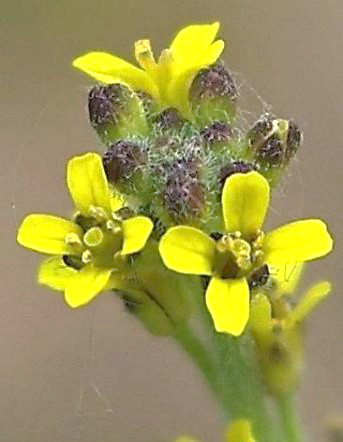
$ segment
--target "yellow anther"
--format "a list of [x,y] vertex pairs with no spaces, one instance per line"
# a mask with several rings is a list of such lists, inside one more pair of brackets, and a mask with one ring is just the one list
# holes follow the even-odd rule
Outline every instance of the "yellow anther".
[[73,232],[69,233],[65,236],[65,243],[72,246],[80,246],[82,245],[82,241],[81,240],[77,234]]
[[258,264],[263,262],[264,258],[264,254],[262,250],[256,250],[252,252],[251,259],[254,264]]
[[216,246],[217,250],[221,253],[225,253],[223,252],[227,251],[227,238],[228,237],[224,236],[223,237],[219,239],[216,243]]
[[253,241],[252,240],[252,245],[253,249],[258,249],[262,248],[265,235],[263,231],[259,230],[256,234],[256,235]]
[[231,239],[230,245],[230,249],[231,253],[235,256],[237,264],[241,269],[248,269],[251,265],[251,247],[249,243],[244,240],[240,239]]
[[82,254],[81,259],[84,264],[87,264],[91,262],[93,257],[92,258],[92,254],[90,250],[85,250]]
[[122,230],[120,224],[117,222],[113,220],[108,220],[106,223],[106,228],[111,231],[115,234],[119,234]]
[[89,211],[89,215],[96,220],[96,221],[101,222],[105,221],[108,217],[108,216],[106,212],[102,207],[90,206]]
[[238,239],[239,237],[240,239],[242,235],[240,231],[236,231],[231,234],[233,238]]
[[146,39],[138,40],[135,44],[135,56],[138,62],[141,66],[143,68],[148,71],[150,70],[150,71],[156,67],[156,63],[154,57],[151,47],[150,40]]

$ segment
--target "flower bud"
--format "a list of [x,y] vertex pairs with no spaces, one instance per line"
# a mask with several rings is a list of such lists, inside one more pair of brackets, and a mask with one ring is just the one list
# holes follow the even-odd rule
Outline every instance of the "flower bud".
[[144,135],[148,133],[148,126],[145,118],[143,105],[137,94],[121,84],[114,84],[106,86],[99,85],[92,88],[88,96],[88,107],[90,122],[97,132],[102,141],[107,145],[119,138],[123,138],[132,135]]
[[276,118],[270,114],[266,113],[260,117],[249,131],[247,135],[247,146],[248,151],[247,156],[250,160],[254,160],[258,165],[260,170],[269,180],[273,185],[277,182],[289,161],[296,153],[300,145],[302,138],[301,133],[295,122]]
[[214,123],[202,129],[200,134],[203,140],[210,149],[214,151],[217,151],[226,146],[227,146],[230,141],[233,137],[233,131],[229,124],[222,122],[214,122]]
[[203,206],[204,196],[199,177],[198,165],[195,159],[178,159],[166,166],[167,176],[165,187],[163,191],[163,198],[169,214],[174,222],[184,222],[187,220],[197,217],[200,213]]
[[125,292],[119,292],[124,303],[127,312],[136,316],[150,333],[155,336],[170,336],[173,332],[173,324],[171,320],[164,310],[152,299],[148,293],[143,290],[130,288]]
[[130,140],[122,140],[112,144],[103,156],[103,163],[105,172],[109,181],[116,184],[123,185],[128,184],[141,186],[143,184],[142,175],[147,159],[146,149],[144,145]]
[[158,130],[162,132],[176,130],[180,130],[185,122],[181,114],[177,109],[173,108],[168,108],[164,110],[159,114],[158,114],[154,121],[154,125]]
[[227,68],[221,64],[216,64],[199,72],[193,81],[190,90],[189,96],[192,110],[196,120],[200,125],[210,124],[216,121],[226,122],[234,119],[236,112],[236,104],[238,96],[238,90],[233,76]]

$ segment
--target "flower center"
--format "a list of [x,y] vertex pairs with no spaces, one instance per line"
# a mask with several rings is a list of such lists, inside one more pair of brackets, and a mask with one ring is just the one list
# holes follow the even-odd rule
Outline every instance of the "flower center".
[[64,262],[69,266],[78,270],[91,263],[100,268],[112,268],[116,265],[120,265],[122,258],[120,252],[122,247],[123,239],[121,225],[120,221],[112,218],[108,220],[108,217],[102,209],[93,207],[89,217],[85,217],[81,215],[76,216],[75,221],[82,229],[84,233],[81,239],[76,233],[71,233],[66,236],[65,241],[75,249],[75,255],[69,255],[64,257]]
[[263,264],[263,254],[262,249],[264,234],[262,231],[258,231],[252,239],[248,240],[242,237],[241,232],[237,231],[238,232],[228,233],[217,240],[216,245],[215,274],[222,278],[238,278],[248,276]]

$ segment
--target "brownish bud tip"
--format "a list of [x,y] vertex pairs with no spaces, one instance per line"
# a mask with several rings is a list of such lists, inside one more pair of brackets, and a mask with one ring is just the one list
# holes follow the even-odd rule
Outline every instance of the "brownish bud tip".
[[115,122],[118,114],[122,109],[124,102],[123,98],[129,92],[125,86],[117,84],[107,86],[97,85],[90,90],[88,97],[88,108],[90,121],[93,127],[97,127],[108,123]]
[[246,173],[256,169],[254,165],[252,163],[248,163],[243,161],[234,161],[224,165],[220,171],[220,175],[219,178],[221,186],[224,186],[226,179],[235,173]]
[[250,275],[248,279],[249,287],[251,289],[264,286],[268,281],[270,276],[268,265],[264,264]]
[[219,97],[229,97],[232,101],[236,101],[238,97],[238,90],[233,76],[229,70],[222,64],[216,64],[199,72],[193,81],[190,91],[190,95],[191,101],[196,101],[206,99],[211,99]]
[[130,141],[122,140],[111,145],[109,149],[105,153],[103,157],[103,163],[105,171],[109,181],[115,183],[121,179],[129,176],[140,166],[146,163],[146,153],[143,145]]
[[295,155],[299,148],[302,141],[302,134],[300,130],[298,125],[292,120],[290,120],[289,123],[286,143],[287,147],[286,151],[286,155],[288,159],[292,158]]
[[232,137],[233,133],[231,127],[227,123],[221,122],[216,122],[206,127],[201,131],[201,135],[205,142],[209,144],[213,144],[228,141]]
[[183,126],[184,122],[180,112],[177,109],[173,108],[168,108],[164,110],[155,118],[154,122],[157,128],[163,131],[166,130],[180,129]]
[[198,175],[198,165],[196,161],[192,159],[179,159],[167,165],[167,179],[165,188],[163,192],[164,199],[169,212],[175,221],[181,221],[195,217],[199,214],[203,205],[203,190]]

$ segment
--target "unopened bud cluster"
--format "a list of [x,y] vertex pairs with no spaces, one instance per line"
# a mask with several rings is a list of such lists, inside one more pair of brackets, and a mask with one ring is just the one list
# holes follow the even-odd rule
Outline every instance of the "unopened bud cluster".
[[267,178],[272,186],[276,185],[289,161],[296,153],[301,142],[301,134],[297,125],[292,121],[279,119],[269,114],[263,114],[247,132],[242,132],[238,116],[239,94],[234,77],[222,62],[199,71],[189,88],[189,112],[187,118],[176,109],[171,107],[157,111],[158,107],[146,92],[134,91],[121,84],[93,87],[89,93],[88,104],[90,123],[96,131],[105,147],[103,162],[108,178],[124,196],[135,202],[137,209],[158,220],[166,227],[179,223],[186,223],[205,227],[212,231],[219,227],[212,220],[219,219],[221,191],[227,177],[237,172],[259,171]]

